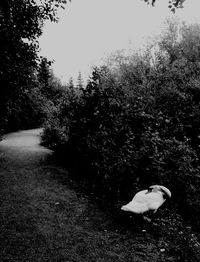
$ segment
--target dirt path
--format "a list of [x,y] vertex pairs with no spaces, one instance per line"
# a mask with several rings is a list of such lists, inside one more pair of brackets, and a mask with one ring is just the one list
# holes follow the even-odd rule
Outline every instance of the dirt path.
[[[140,262],[156,261],[160,262],[165,261],[196,261],[190,249],[183,251],[185,242],[179,239],[175,232],[171,234],[166,234],[170,229],[166,229],[159,226],[139,226],[132,224],[128,226],[116,224],[110,217],[97,208],[94,202],[78,190],[65,169],[55,164],[51,151],[39,145],[41,129],[36,129],[9,134],[0,144],[0,229],[1,233],[0,238],[0,261],[42,261],[74,261],[78,262],[85,261],[135,261]],[[65,183],[60,182],[60,177],[64,178]]]

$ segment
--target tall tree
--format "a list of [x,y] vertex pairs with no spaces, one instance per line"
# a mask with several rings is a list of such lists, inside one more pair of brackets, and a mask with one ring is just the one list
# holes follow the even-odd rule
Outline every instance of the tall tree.
[[70,77],[69,81],[67,85],[67,86],[70,90],[74,90],[74,82],[72,77]]
[[76,84],[77,89],[82,89],[83,87],[83,81],[81,72],[79,72],[78,75],[77,82],[77,86]]
[[[31,92],[30,87],[35,80],[33,76],[37,67],[38,53],[38,46],[37,37],[42,34],[42,29],[45,19],[49,19],[56,22],[58,19],[57,12],[60,7],[64,8],[64,4],[68,1],[64,0],[1,0],[0,5],[0,62],[0,81],[1,85],[0,92],[0,126],[4,123],[8,123],[8,114],[13,115],[12,120],[19,109],[13,108],[13,102],[18,101],[18,105],[19,105],[24,93]],[[24,116],[22,114],[19,118]]]
[[49,80],[51,76],[50,68],[51,62],[46,59],[48,58],[43,57],[42,58],[39,65],[38,70],[38,79],[43,88],[48,88],[49,82]]

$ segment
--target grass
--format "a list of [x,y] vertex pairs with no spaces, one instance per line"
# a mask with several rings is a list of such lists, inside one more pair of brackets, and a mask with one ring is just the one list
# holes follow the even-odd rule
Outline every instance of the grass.
[[52,156],[46,153],[40,154],[36,152],[20,152],[16,150],[0,148],[0,200],[1,204],[0,221],[1,234],[0,239],[0,261],[62,261],[66,262],[97,261],[135,261],[139,262],[158,261],[200,261],[200,249],[197,236],[190,227],[186,227],[181,217],[165,209],[161,210],[154,224],[147,224],[139,222],[125,214],[113,210],[108,205],[103,209],[99,207],[98,202],[93,200],[93,195],[86,194],[82,184],[73,179],[66,169],[57,164]]

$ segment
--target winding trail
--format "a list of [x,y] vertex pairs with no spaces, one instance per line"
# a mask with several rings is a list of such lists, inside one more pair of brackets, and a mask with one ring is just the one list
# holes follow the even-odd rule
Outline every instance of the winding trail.
[[119,227],[89,198],[79,191],[66,170],[55,163],[52,151],[44,147],[40,146],[40,134],[43,129],[33,129],[35,130],[22,131],[9,134],[0,142],[0,248],[0,261],[32,261],[39,261],[43,262],[48,261],[78,262],[85,261],[135,261],[139,262],[158,261],[191,261],[185,259],[180,250],[176,247],[177,243],[172,243],[172,239],[168,238],[164,231],[155,229],[153,233],[149,231],[140,229],[134,231],[129,228],[121,226]]

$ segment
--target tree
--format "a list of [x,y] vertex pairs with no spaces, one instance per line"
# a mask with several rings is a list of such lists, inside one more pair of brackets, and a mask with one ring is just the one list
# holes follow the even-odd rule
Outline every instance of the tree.
[[12,101],[17,101],[20,106],[20,99],[23,99],[25,93],[31,92],[30,88],[35,80],[33,77],[37,68],[38,53],[38,46],[37,37],[41,35],[44,22],[44,20],[49,19],[54,22],[58,20],[57,12],[60,7],[64,8],[64,4],[68,1],[64,0],[1,0],[0,7],[0,62],[0,80],[1,84],[0,95],[0,122],[5,128],[9,125],[8,114],[13,115],[12,119],[14,119],[16,114],[19,110],[19,108],[10,108],[10,105],[13,105]]
[[77,81],[77,85],[76,86],[78,90],[79,88],[79,90],[83,88],[83,81],[81,72],[79,72],[78,75]]
[[51,76],[50,68],[51,62],[46,59],[48,58],[43,57],[42,58],[38,67],[38,79],[40,83],[42,86],[42,88],[47,89],[49,85],[49,80]]
[[74,89],[74,85],[73,78],[71,76],[67,85],[68,88],[72,90]]

